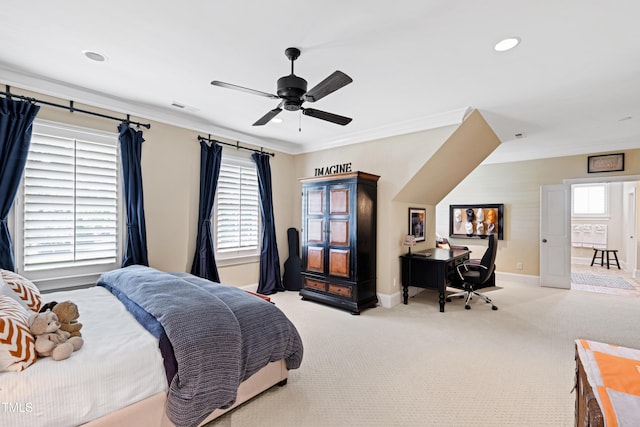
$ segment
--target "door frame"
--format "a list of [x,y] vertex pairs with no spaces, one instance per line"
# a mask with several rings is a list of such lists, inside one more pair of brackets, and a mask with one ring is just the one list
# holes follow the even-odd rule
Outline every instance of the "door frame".
[[[574,184],[595,183],[627,182],[637,182],[640,188],[640,175],[619,175],[617,176],[606,176],[590,177],[570,179],[564,179],[562,184],[566,184],[570,186]],[[638,211],[636,208],[636,216],[635,223],[638,224]],[[571,211],[569,211],[568,213],[570,221]],[[633,275],[634,273],[634,278],[636,272],[634,267]],[[627,195],[623,194],[623,199]],[[636,252],[636,258],[637,256],[637,250]],[[638,231],[636,228],[636,233]],[[637,198],[637,191],[636,196]]]

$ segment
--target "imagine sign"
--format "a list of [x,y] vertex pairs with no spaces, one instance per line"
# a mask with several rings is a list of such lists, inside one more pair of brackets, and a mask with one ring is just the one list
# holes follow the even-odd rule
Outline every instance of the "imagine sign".
[[351,162],[348,163],[340,164],[323,167],[319,168],[315,168],[315,176],[320,176],[337,174],[342,173],[347,173],[352,171],[351,166]]

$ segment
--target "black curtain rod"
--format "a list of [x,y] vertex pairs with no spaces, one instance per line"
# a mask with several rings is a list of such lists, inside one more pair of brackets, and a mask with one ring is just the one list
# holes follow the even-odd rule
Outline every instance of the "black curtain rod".
[[9,85],[6,85],[6,92],[0,92],[0,94],[9,98],[17,98],[22,100],[69,110],[71,112],[77,112],[91,115],[113,120],[129,124],[135,125],[138,127],[143,127],[150,129],[151,125],[148,123],[141,123],[129,120],[130,116],[128,114],[126,119],[123,119],[77,108],[74,107],[74,101],[69,101],[69,105],[56,104],[48,101],[40,100],[36,98],[28,97],[21,95],[11,94]]
[[205,137],[198,135],[198,141],[202,141],[221,144],[236,148],[237,149],[243,149],[245,150],[269,155],[273,157],[275,156],[275,153],[267,152],[262,149],[258,150],[242,146],[240,144],[238,141],[234,144],[211,139],[211,135]]

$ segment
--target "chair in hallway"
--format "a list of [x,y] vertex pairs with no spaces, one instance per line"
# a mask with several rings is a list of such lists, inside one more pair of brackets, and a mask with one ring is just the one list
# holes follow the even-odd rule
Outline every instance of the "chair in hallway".
[[488,247],[483,256],[480,260],[469,260],[457,266],[457,273],[462,283],[463,291],[449,295],[445,301],[450,302],[452,297],[466,297],[465,305],[465,309],[470,309],[470,302],[474,296],[479,298],[492,305],[492,310],[496,310],[499,308],[494,305],[491,299],[480,293],[475,290],[484,287],[492,276],[495,269],[495,263],[497,251],[497,234],[490,234]]

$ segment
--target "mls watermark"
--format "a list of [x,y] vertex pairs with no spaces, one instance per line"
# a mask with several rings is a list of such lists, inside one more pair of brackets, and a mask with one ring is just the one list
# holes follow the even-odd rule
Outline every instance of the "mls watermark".
[[31,413],[33,410],[33,406],[31,402],[0,402],[0,411],[4,413]]

